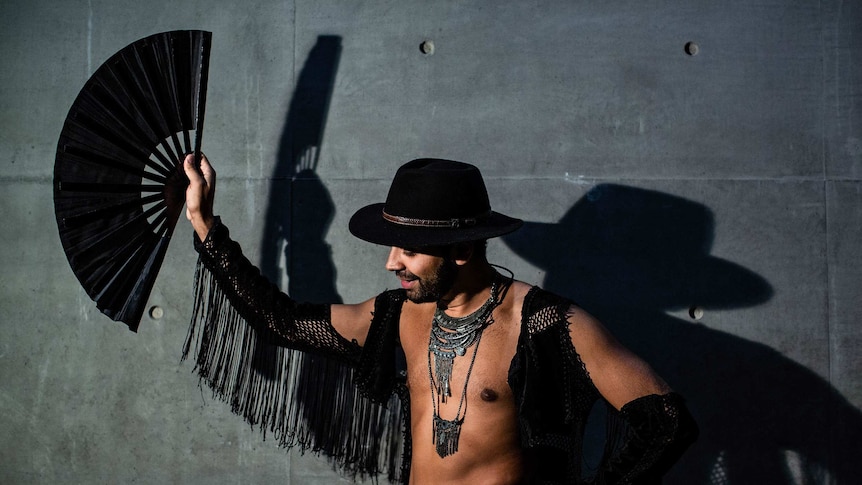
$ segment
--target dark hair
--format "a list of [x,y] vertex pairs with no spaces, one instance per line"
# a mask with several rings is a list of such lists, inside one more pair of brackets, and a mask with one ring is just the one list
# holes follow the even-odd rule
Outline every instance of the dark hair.
[[482,239],[484,240],[473,241],[474,246],[474,250],[473,257],[479,257],[484,260],[488,259],[487,258],[487,253],[488,239]]
[[458,243],[447,245],[445,246],[450,247],[454,247],[458,245],[467,244],[473,245],[473,251],[471,259],[487,260],[487,251],[488,239],[480,239],[482,240],[477,240]]

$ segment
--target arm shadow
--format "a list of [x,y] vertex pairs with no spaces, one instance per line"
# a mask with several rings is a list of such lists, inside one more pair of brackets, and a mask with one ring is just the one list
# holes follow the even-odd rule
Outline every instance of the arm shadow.
[[335,270],[325,238],[336,210],[331,197],[316,172],[333,88],[341,51],[341,40],[339,36],[321,35],[308,56],[298,78],[282,132],[272,179],[261,245],[261,272],[273,282],[287,281],[287,291],[297,301],[313,301],[329,303],[340,303],[341,299],[335,288]]
[[[325,239],[335,213],[335,206],[327,189],[316,172],[333,88],[341,52],[341,36],[321,35],[310,52],[302,68],[292,96],[278,148],[277,158],[270,184],[269,196],[261,241],[259,266],[263,275],[286,290],[293,299],[300,302],[341,303],[342,299],[336,289],[336,272],[329,246]],[[346,412],[338,399],[321,398],[320,387],[341,388],[352,379],[351,369],[345,365],[313,354],[278,347],[257,334],[254,346],[253,364],[256,373],[269,381],[278,381],[284,368],[290,369],[301,422],[296,424],[297,442],[305,449],[328,454],[337,450],[344,439],[334,417]]]
[[549,290],[572,297],[583,307],[601,319],[623,343],[648,361],[677,391],[684,395],[701,429],[699,439],[665,478],[668,484],[737,484],[854,483],[862,473],[860,437],[862,433],[862,414],[823,378],[768,346],[713,329],[700,323],[671,316],[666,312],[697,306],[706,310],[738,308],[762,304],[770,299],[774,291],[765,279],[739,265],[710,255],[714,228],[712,212],[704,205],[669,194],[620,185],[606,184],[595,186],[555,224],[527,222],[523,229],[503,239],[515,253],[547,272],[542,285]]

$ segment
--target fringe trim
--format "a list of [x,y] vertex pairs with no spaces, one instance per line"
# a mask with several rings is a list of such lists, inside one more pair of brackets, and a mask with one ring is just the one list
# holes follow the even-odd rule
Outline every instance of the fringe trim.
[[198,260],[195,275],[195,291],[194,310],[182,355],[183,360],[187,359],[194,342],[195,370],[217,398],[230,404],[232,412],[241,416],[251,425],[260,429],[265,440],[267,432],[272,433],[280,446],[287,448],[298,447],[304,452],[309,451],[327,456],[335,467],[353,478],[377,478],[383,471],[392,482],[406,481],[401,462],[405,455],[404,430],[404,410],[397,395],[393,394],[385,405],[375,403],[363,396],[353,383],[354,368],[336,360],[275,345],[278,340],[270,331],[252,327],[238,314],[219,285],[215,276]]

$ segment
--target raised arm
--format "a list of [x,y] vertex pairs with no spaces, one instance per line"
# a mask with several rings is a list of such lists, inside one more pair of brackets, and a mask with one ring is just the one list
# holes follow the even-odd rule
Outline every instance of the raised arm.
[[686,448],[696,439],[698,428],[681,398],[641,359],[622,345],[593,317],[580,308],[573,306],[568,313],[571,339],[596,387],[605,399],[618,410],[629,426],[618,453],[605,459],[596,479],[596,484],[660,484],[662,476],[679,458]]
[[200,256],[200,261],[211,273],[220,291],[224,293],[235,310],[252,326],[272,332],[279,340],[275,343],[304,350],[321,351],[352,360],[357,356],[359,346],[363,345],[370,325],[374,303],[374,299],[355,305],[306,304],[296,302],[261,275],[259,270],[245,258],[239,244],[231,239],[227,228],[213,212],[217,174],[206,157],[201,155],[200,165],[196,164],[194,155],[189,154],[184,161],[184,170],[190,182],[186,192],[186,215],[195,232],[195,248]]

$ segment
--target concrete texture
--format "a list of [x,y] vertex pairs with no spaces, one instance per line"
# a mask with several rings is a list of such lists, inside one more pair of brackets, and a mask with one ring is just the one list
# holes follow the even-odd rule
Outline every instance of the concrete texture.
[[[353,209],[382,199],[396,166],[419,156],[452,157],[482,166],[495,208],[529,221],[524,230],[489,247],[491,259],[512,269],[519,278],[571,296],[599,316],[623,341],[644,356],[689,400],[703,436],[666,480],[674,484],[850,484],[858,481],[862,408],[862,265],[862,4],[836,1],[631,2],[545,1],[319,1],[174,2],[5,0],[0,10],[0,239],[0,483],[351,483],[331,471],[326,459],[280,450],[199,387],[190,363],[178,361],[191,310],[194,261],[189,229],[182,219],[148,305],[163,308],[163,318],[144,317],[137,335],[101,315],[80,287],[63,255],[53,214],[52,177],[57,138],[74,96],[101,63],[124,45],[153,33],[190,27],[214,32],[204,148],[220,172],[217,208],[251,259],[298,297],[358,301],[395,284],[382,267],[385,250],[353,239],[345,228]],[[433,41],[433,55],[420,52],[422,41]],[[696,56],[685,52],[689,41],[699,45]],[[696,321],[688,313],[695,306],[705,313]]]

